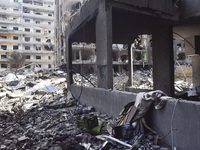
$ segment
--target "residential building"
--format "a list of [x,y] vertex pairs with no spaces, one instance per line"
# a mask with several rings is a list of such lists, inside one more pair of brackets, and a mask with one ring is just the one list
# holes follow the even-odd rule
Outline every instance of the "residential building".
[[15,61],[11,61],[10,57],[13,52],[19,52],[25,57],[25,61],[23,63],[20,67],[27,65],[27,69],[28,68],[32,67],[28,64],[34,63],[44,69],[54,68],[54,58],[55,60],[54,51],[54,6],[55,0],[0,0],[0,56],[1,54],[0,61],[0,70],[4,70],[10,68],[16,68]]

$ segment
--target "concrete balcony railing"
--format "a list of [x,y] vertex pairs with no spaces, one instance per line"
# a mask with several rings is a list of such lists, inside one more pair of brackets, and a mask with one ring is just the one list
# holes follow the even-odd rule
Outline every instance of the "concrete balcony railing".
[[0,53],[11,53],[15,51],[20,52],[26,54],[34,54],[32,53],[37,54],[54,54],[54,51],[40,50],[36,51],[38,50],[26,50],[22,49],[24,50],[20,49],[16,50],[10,49],[4,50],[0,48]]
[[40,15],[32,13],[23,13],[23,16],[31,18],[43,19],[48,20],[54,20],[54,17],[52,16],[48,16]]
[[23,3],[22,6],[32,9],[43,10],[44,11],[53,12],[54,11],[54,7],[48,7],[35,5],[26,3]]

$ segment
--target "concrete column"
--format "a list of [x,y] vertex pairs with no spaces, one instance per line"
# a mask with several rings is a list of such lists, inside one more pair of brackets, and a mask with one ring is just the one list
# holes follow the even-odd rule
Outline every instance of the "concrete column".
[[103,0],[100,5],[96,20],[96,41],[97,61],[97,68],[98,86],[99,88],[112,89],[113,89],[113,75],[112,52],[112,8],[106,6],[105,2],[107,1]]
[[132,86],[133,86],[133,53],[131,44],[128,44],[128,57],[129,55],[128,60],[129,64],[128,62],[129,70],[129,85]]
[[82,63],[82,50],[79,50],[79,59]]
[[174,95],[174,66],[173,47],[173,32],[172,27],[162,27],[153,33],[153,76],[154,86],[154,90],[161,90],[167,94],[167,95],[172,96]]
[[[70,85],[73,84],[72,73],[72,42],[70,41],[68,36],[66,36],[66,40],[65,38],[66,42],[65,40],[66,46],[66,55],[67,59],[66,57],[67,62],[66,60],[67,64],[67,69],[66,67],[67,71],[67,83],[68,89],[70,89]],[[67,30],[65,31],[67,32]],[[67,33],[65,34],[67,35]]]
[[193,55],[192,58],[192,70],[193,74],[192,72],[193,82],[193,86],[195,87],[199,87],[200,85],[200,56],[198,55]]

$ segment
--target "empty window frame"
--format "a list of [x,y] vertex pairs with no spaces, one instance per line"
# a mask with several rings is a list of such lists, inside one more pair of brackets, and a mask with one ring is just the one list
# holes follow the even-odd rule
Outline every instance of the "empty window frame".
[[19,48],[19,46],[17,45],[13,45],[13,50],[18,50]]
[[41,56],[36,56],[36,59],[39,60],[41,59]]
[[7,68],[7,64],[1,64],[1,68]]
[[36,50],[41,50],[41,47],[36,47]]
[[30,37],[25,37],[25,41],[28,42],[30,41]]
[[18,8],[14,8],[13,11],[19,11],[19,9]]
[[27,23],[30,23],[30,19],[25,19],[26,24]]
[[25,50],[30,50],[30,46],[25,46]]
[[48,64],[48,68],[51,68],[51,64]]
[[48,22],[49,25],[51,25],[51,22]]
[[36,38],[37,43],[38,42],[41,42],[41,39],[40,38]]
[[32,57],[30,55],[26,55],[26,59],[30,59]]
[[7,27],[5,26],[1,26],[2,29],[7,29]]
[[25,32],[30,32],[30,28],[25,28]]
[[53,14],[48,14],[48,16],[53,16]]
[[7,57],[7,55],[1,55],[1,59],[6,59]]
[[7,39],[7,36],[0,36],[1,39]]
[[18,40],[20,38],[17,36],[13,36],[13,40]]
[[1,45],[1,49],[6,50],[7,50],[7,45]]
[[48,56],[49,61],[51,58],[51,56]]
[[38,30],[37,28],[36,33],[41,33],[41,30]]
[[19,30],[19,28],[17,27],[13,27],[13,30]]
[[36,24],[40,24],[40,21],[35,21]]

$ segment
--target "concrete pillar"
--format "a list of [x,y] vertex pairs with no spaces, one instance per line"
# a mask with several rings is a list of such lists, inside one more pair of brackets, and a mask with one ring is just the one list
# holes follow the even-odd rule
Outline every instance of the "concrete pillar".
[[167,94],[167,95],[172,96],[174,95],[174,66],[173,47],[173,32],[172,27],[162,27],[153,33],[153,76],[154,86],[154,90],[161,90]]
[[128,59],[129,73],[129,85],[132,86],[133,86],[133,52],[131,44],[128,44],[128,57],[129,55]]
[[97,68],[98,86],[99,88],[112,89],[113,89],[113,73],[112,68],[113,70],[112,57],[112,8],[106,6],[105,2],[107,1],[103,0],[100,5],[96,20],[96,41],[97,61]]
[[[73,76],[72,71],[73,71],[72,68],[72,42],[70,41],[68,36],[66,36],[66,40],[65,38],[66,42],[65,40],[66,46],[66,55],[67,59],[66,57],[67,62],[66,60],[67,64],[67,69],[66,67],[67,71],[67,83],[68,89],[70,89],[70,85],[73,84],[72,74]],[[67,30],[65,31],[67,32]],[[65,34],[67,35],[67,33]]]
[[192,72],[193,82],[193,86],[195,87],[199,87],[200,85],[200,56],[198,55],[193,55],[192,58],[192,70],[193,74]]
[[82,63],[82,50],[79,50],[79,59]]

